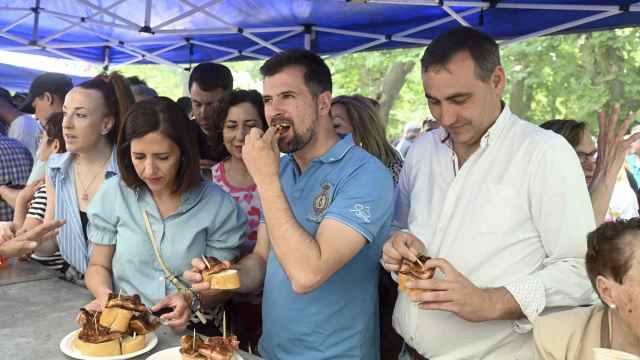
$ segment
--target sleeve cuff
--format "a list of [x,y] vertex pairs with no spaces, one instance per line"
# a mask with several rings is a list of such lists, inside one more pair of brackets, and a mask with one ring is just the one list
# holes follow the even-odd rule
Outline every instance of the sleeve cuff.
[[513,325],[516,332],[521,333],[525,333],[532,330],[534,322],[538,316],[544,309],[546,305],[546,296],[544,284],[538,279],[531,277],[526,277],[505,286],[506,290],[511,294],[519,305],[526,319],[515,320]]
[[116,245],[116,233],[93,227],[93,228],[90,227],[87,235],[89,239],[92,243],[103,245]]

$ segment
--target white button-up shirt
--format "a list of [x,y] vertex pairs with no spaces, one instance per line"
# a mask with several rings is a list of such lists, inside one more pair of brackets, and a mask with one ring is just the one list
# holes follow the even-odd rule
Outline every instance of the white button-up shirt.
[[396,229],[406,229],[424,242],[429,256],[445,259],[479,288],[506,287],[518,302],[527,319],[516,321],[501,320],[474,323],[463,320],[450,312],[420,309],[402,292],[398,298],[393,318],[394,327],[410,346],[432,360],[459,359],[534,359],[529,324],[546,308],[581,305],[593,302],[593,293],[584,265],[587,233],[595,228],[594,216],[584,176],[575,152],[562,137],[520,119],[505,106],[497,120],[483,137],[479,148],[460,168],[444,128],[435,130],[417,140],[408,154],[398,185],[394,225]]

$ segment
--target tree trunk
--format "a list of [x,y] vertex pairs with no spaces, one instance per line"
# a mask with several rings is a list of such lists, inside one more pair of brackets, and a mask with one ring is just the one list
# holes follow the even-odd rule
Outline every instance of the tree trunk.
[[386,128],[389,120],[389,115],[395,101],[396,101],[409,73],[410,73],[415,65],[415,63],[411,61],[407,61],[405,62],[397,62],[393,64],[385,76],[382,82],[382,88],[381,92],[377,97],[380,104],[379,115],[380,113],[380,119],[384,128]]

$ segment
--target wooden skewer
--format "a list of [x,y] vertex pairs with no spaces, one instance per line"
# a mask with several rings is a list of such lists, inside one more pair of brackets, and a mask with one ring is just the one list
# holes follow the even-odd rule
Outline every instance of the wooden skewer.
[[418,264],[420,264],[422,268],[424,268],[424,264],[420,261],[418,257],[416,257],[416,262],[417,260]]
[[208,261],[204,255],[201,255],[201,257],[205,263],[207,267],[210,271],[211,268],[210,265]]
[[226,338],[226,311],[223,311],[223,338]]
[[196,330],[194,327],[193,332],[192,350],[194,351],[196,350],[195,347],[196,347],[195,342],[196,344]]
[[252,354],[252,350],[251,345],[252,344],[248,343],[248,352],[251,356]]

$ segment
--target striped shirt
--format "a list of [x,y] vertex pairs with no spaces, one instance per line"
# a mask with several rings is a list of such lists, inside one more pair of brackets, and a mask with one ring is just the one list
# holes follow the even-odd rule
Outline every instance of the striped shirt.
[[27,212],[27,217],[35,218],[39,220],[44,220],[46,207],[47,205],[47,200],[46,185],[44,184],[38,188],[34,194]]
[[[0,185],[22,185],[26,184],[28,178],[33,164],[33,160],[29,151],[26,147],[16,140],[8,137],[0,132]],[[6,202],[0,199],[0,221],[11,221],[13,218],[13,210]]]
[[[72,153],[65,153],[63,154],[52,154],[48,161],[48,179],[54,189],[56,200],[54,213],[56,219],[65,219],[66,223],[60,230],[58,238],[60,252],[65,260],[79,272],[83,274],[86,270],[89,259],[89,251],[87,240],[84,235],[76,193],[74,174],[73,168],[74,158]],[[105,178],[109,178],[114,175],[118,174],[118,170],[116,156],[114,147],[111,158],[105,173]]]

